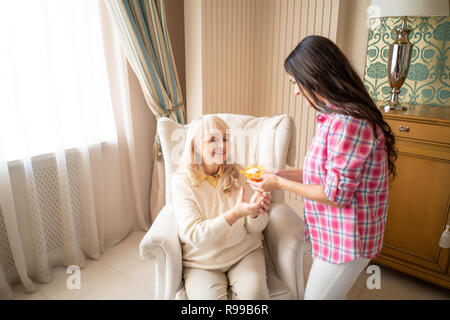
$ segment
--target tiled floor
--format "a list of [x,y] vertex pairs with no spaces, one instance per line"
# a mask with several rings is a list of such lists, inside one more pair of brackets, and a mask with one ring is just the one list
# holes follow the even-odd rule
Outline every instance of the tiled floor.
[[105,251],[100,260],[88,260],[86,268],[81,270],[81,288],[71,290],[67,289],[66,282],[70,275],[66,273],[66,269],[61,267],[54,270],[54,280],[48,284],[37,284],[38,292],[33,294],[26,294],[22,285],[18,285],[14,287],[15,299],[125,299],[154,299],[151,279],[153,276],[153,266],[149,261],[141,259],[139,255],[139,244],[145,233],[143,232],[134,232],[116,246]]
[[[97,261],[90,260],[85,269],[81,270],[81,289],[67,290],[66,281],[69,276],[64,268],[57,268],[54,273],[54,280],[48,284],[37,284],[39,292],[32,294],[25,293],[22,285],[14,286],[15,299],[153,299],[153,267],[151,263],[140,259],[138,248],[139,243],[145,232],[134,232],[115,247],[106,250],[101,259]],[[362,272],[348,295],[349,299],[365,300],[404,299],[445,299],[450,300],[450,291],[381,266],[381,289],[369,290],[366,285],[367,278],[371,275]],[[308,276],[312,261],[311,256],[305,256],[305,277]]]
[[[381,282],[380,289],[369,289],[366,284],[367,280],[371,275],[363,271],[355,282],[348,295],[348,299],[353,300],[439,300],[450,300],[450,290],[440,287],[382,266],[380,266]],[[305,261],[304,265],[305,271],[305,279],[307,279],[312,262],[311,256],[305,256]]]

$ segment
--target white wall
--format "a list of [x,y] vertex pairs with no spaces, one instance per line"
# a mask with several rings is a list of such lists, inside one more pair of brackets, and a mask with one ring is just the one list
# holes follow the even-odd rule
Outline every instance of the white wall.
[[368,35],[367,13],[367,8],[370,4],[370,0],[340,0],[339,18],[336,43],[346,55],[360,76],[363,78],[365,67],[367,49]]

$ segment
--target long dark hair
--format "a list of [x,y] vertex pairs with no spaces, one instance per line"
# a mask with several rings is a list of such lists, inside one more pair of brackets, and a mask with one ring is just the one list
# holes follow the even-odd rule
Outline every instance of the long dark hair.
[[[294,77],[302,93],[316,110],[323,113],[339,113],[367,120],[372,126],[375,138],[377,135],[377,126],[382,130],[385,140],[385,144],[388,156],[388,166],[389,176],[393,179],[396,175],[395,161],[397,157],[397,150],[395,146],[395,138],[389,125],[385,122],[381,113],[367,91],[361,79],[355,71],[342,51],[330,40],[321,36],[312,35],[305,37],[289,55],[285,61],[284,66],[287,73]],[[339,109],[329,108],[318,96],[327,100],[332,105]],[[308,96],[313,100],[311,102]]]

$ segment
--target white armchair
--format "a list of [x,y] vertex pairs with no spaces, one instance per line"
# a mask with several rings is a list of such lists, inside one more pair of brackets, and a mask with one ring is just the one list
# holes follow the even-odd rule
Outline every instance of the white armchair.
[[[166,205],[160,212],[140,244],[140,253],[142,258],[152,259],[155,264],[155,299],[185,299],[182,275],[182,252],[171,202],[172,200],[170,182],[172,173],[177,169],[176,156],[172,152],[181,151],[188,125],[183,126],[170,119],[164,118],[158,120],[158,133],[160,138],[165,165],[166,187]],[[277,190],[272,193],[272,204],[269,213],[269,222],[264,232],[264,245],[266,257],[267,277],[270,296],[274,299],[303,299],[304,291],[303,258],[307,245],[304,241],[304,222],[289,206],[284,203],[284,192]],[[295,127],[291,118],[286,115],[256,118],[251,116],[230,114],[216,114],[223,119],[231,129],[241,129],[259,133],[248,138],[246,148],[243,165],[254,163],[262,164],[266,167],[284,168],[286,163],[293,165],[295,157]]]

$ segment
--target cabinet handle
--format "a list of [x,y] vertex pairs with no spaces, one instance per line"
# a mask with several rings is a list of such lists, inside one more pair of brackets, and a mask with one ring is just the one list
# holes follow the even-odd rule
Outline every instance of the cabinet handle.
[[400,124],[399,131],[401,132],[405,131],[403,132],[409,132],[409,130],[410,130],[408,126],[404,127],[401,125]]
[[446,225],[446,229],[442,234],[440,238],[439,246],[445,249],[450,248],[450,225]]

